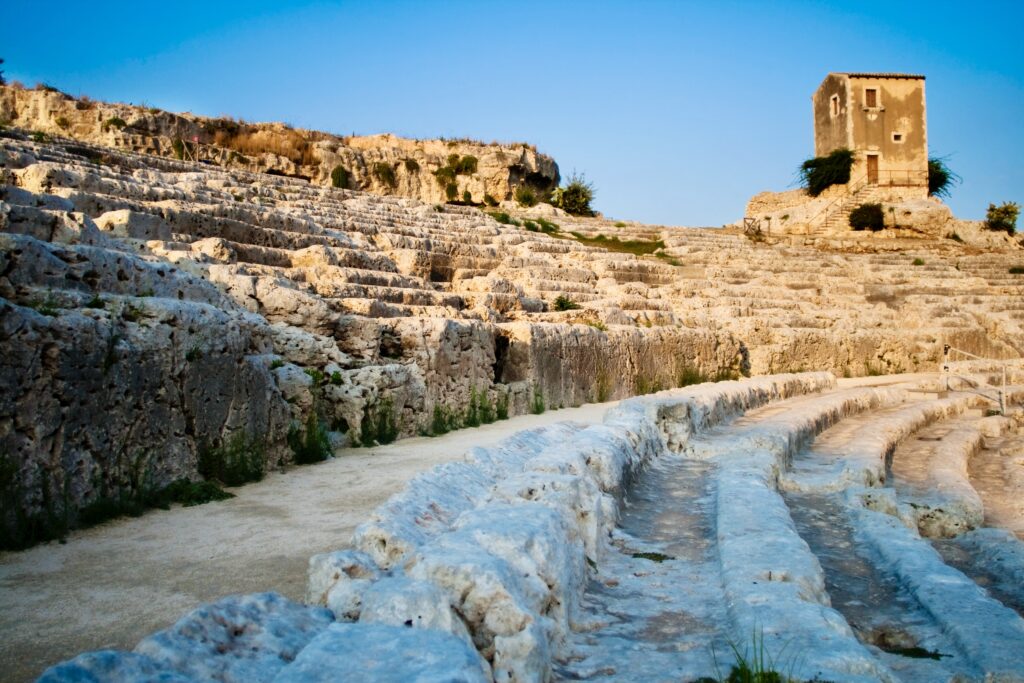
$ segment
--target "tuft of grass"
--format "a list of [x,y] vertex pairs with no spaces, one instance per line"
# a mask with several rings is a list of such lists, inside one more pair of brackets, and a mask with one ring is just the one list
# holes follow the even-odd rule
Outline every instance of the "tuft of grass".
[[187,352],[185,356],[185,360],[190,363],[202,358],[202,352],[198,345],[193,345]]
[[637,552],[635,553],[631,553],[631,557],[639,559],[643,559],[658,563],[661,563],[667,560],[674,560],[675,557],[658,552]]
[[197,471],[207,480],[216,480],[226,486],[237,486],[250,481],[258,481],[263,478],[265,466],[265,446],[261,441],[240,430],[217,446],[200,448]]
[[84,305],[85,308],[100,309],[105,309],[105,303],[99,294],[94,294],[94,296],[87,302]]
[[373,407],[367,405],[364,409],[364,416],[361,424],[360,443],[366,447],[391,443],[397,438],[399,431],[394,413],[394,407],[392,397],[386,397]]
[[495,211],[486,213],[499,223],[506,225],[514,225],[518,226],[519,222],[507,213],[502,211]]
[[350,172],[341,165],[337,165],[332,169],[331,176],[332,187],[336,188],[345,189],[349,188],[350,178]]
[[569,232],[575,239],[582,244],[601,248],[609,251],[633,254],[639,256],[652,254],[666,246],[663,240],[648,241],[644,240],[619,240],[617,236],[610,237],[600,234],[590,237],[577,232]]
[[548,234],[558,233],[559,229],[559,225],[547,220],[543,218],[535,218],[541,232]]
[[920,266],[925,265],[925,261],[920,258],[916,258],[912,261],[912,265],[916,266]]
[[46,133],[39,131],[34,131],[30,133],[30,138],[33,142],[40,143],[44,143],[49,141],[49,137]]
[[47,292],[46,298],[40,299],[35,299],[30,302],[29,306],[41,314],[46,316],[55,317],[59,314],[59,308],[58,303],[52,292]]
[[562,311],[577,310],[581,308],[579,304],[574,301],[570,298],[564,295],[559,295],[554,301],[553,306],[556,311]]
[[495,416],[496,420],[505,420],[509,419],[509,395],[503,392],[499,392],[495,400]]
[[284,366],[286,362],[282,359],[278,358],[273,360],[270,365],[270,369],[273,370]]
[[608,328],[602,321],[598,320],[594,320],[592,321],[588,321],[585,323],[593,328],[603,332],[606,332]]
[[540,388],[535,388],[533,394],[530,409],[531,414],[538,415],[544,413],[546,409],[543,392]]
[[331,453],[330,443],[326,427],[320,418],[314,405],[308,414],[304,426],[294,423],[289,428],[287,439],[288,444],[292,450],[296,464],[310,464],[326,460]]

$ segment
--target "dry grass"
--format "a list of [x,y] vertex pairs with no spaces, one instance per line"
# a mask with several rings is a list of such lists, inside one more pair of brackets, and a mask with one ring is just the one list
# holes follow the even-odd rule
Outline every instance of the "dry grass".
[[300,133],[292,129],[276,130],[235,126],[217,130],[214,134],[214,144],[230,149],[247,156],[270,153],[287,158],[297,164],[304,165],[316,165],[318,160],[308,139]]

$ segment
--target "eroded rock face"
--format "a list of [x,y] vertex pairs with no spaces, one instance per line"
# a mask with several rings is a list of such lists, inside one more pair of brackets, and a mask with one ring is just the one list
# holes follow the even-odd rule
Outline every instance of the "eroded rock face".
[[[467,192],[472,200],[481,204],[488,196],[499,202],[511,198],[516,187],[527,185],[539,190],[554,188],[560,179],[556,162],[527,144],[486,144],[472,141],[414,140],[385,135],[341,137],[317,131],[297,130],[283,124],[253,124],[174,113],[149,108],[76,99],[56,91],[20,89],[12,86],[0,86],[0,120],[25,129],[63,136],[123,150],[167,157],[200,160],[235,169],[289,176],[328,186],[335,184],[334,170],[341,167],[345,180],[341,187],[438,203],[451,198],[463,200]],[[453,167],[451,156],[457,161],[469,156],[476,162],[464,163],[451,176],[435,177],[437,169]]]

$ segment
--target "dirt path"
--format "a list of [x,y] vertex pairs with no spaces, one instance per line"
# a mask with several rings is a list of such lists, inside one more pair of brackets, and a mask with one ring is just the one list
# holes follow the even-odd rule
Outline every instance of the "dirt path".
[[355,526],[417,473],[443,462],[458,459],[471,447],[492,445],[517,430],[568,420],[596,423],[614,402],[520,417],[474,429],[461,430],[438,438],[411,438],[385,447],[342,450],[333,461],[269,475],[264,481],[232,490],[238,497],[218,503],[148,513],[141,518],[118,520],[71,535],[65,544],[52,543],[19,553],[0,553],[0,680],[30,681],[48,666],[86,650],[105,648],[131,649],[143,636],[169,625],[197,605],[228,594],[275,590],[293,599],[303,598],[308,557],[312,554],[345,547]]

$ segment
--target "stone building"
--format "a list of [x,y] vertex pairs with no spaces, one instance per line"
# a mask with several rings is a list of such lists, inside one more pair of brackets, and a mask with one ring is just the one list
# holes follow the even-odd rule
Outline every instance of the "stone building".
[[894,199],[904,200],[928,197],[928,160],[924,76],[892,73],[829,73],[812,96],[815,126],[815,156],[824,156],[839,148],[849,148],[856,153],[848,189],[852,194],[859,186],[870,185],[877,186]]

